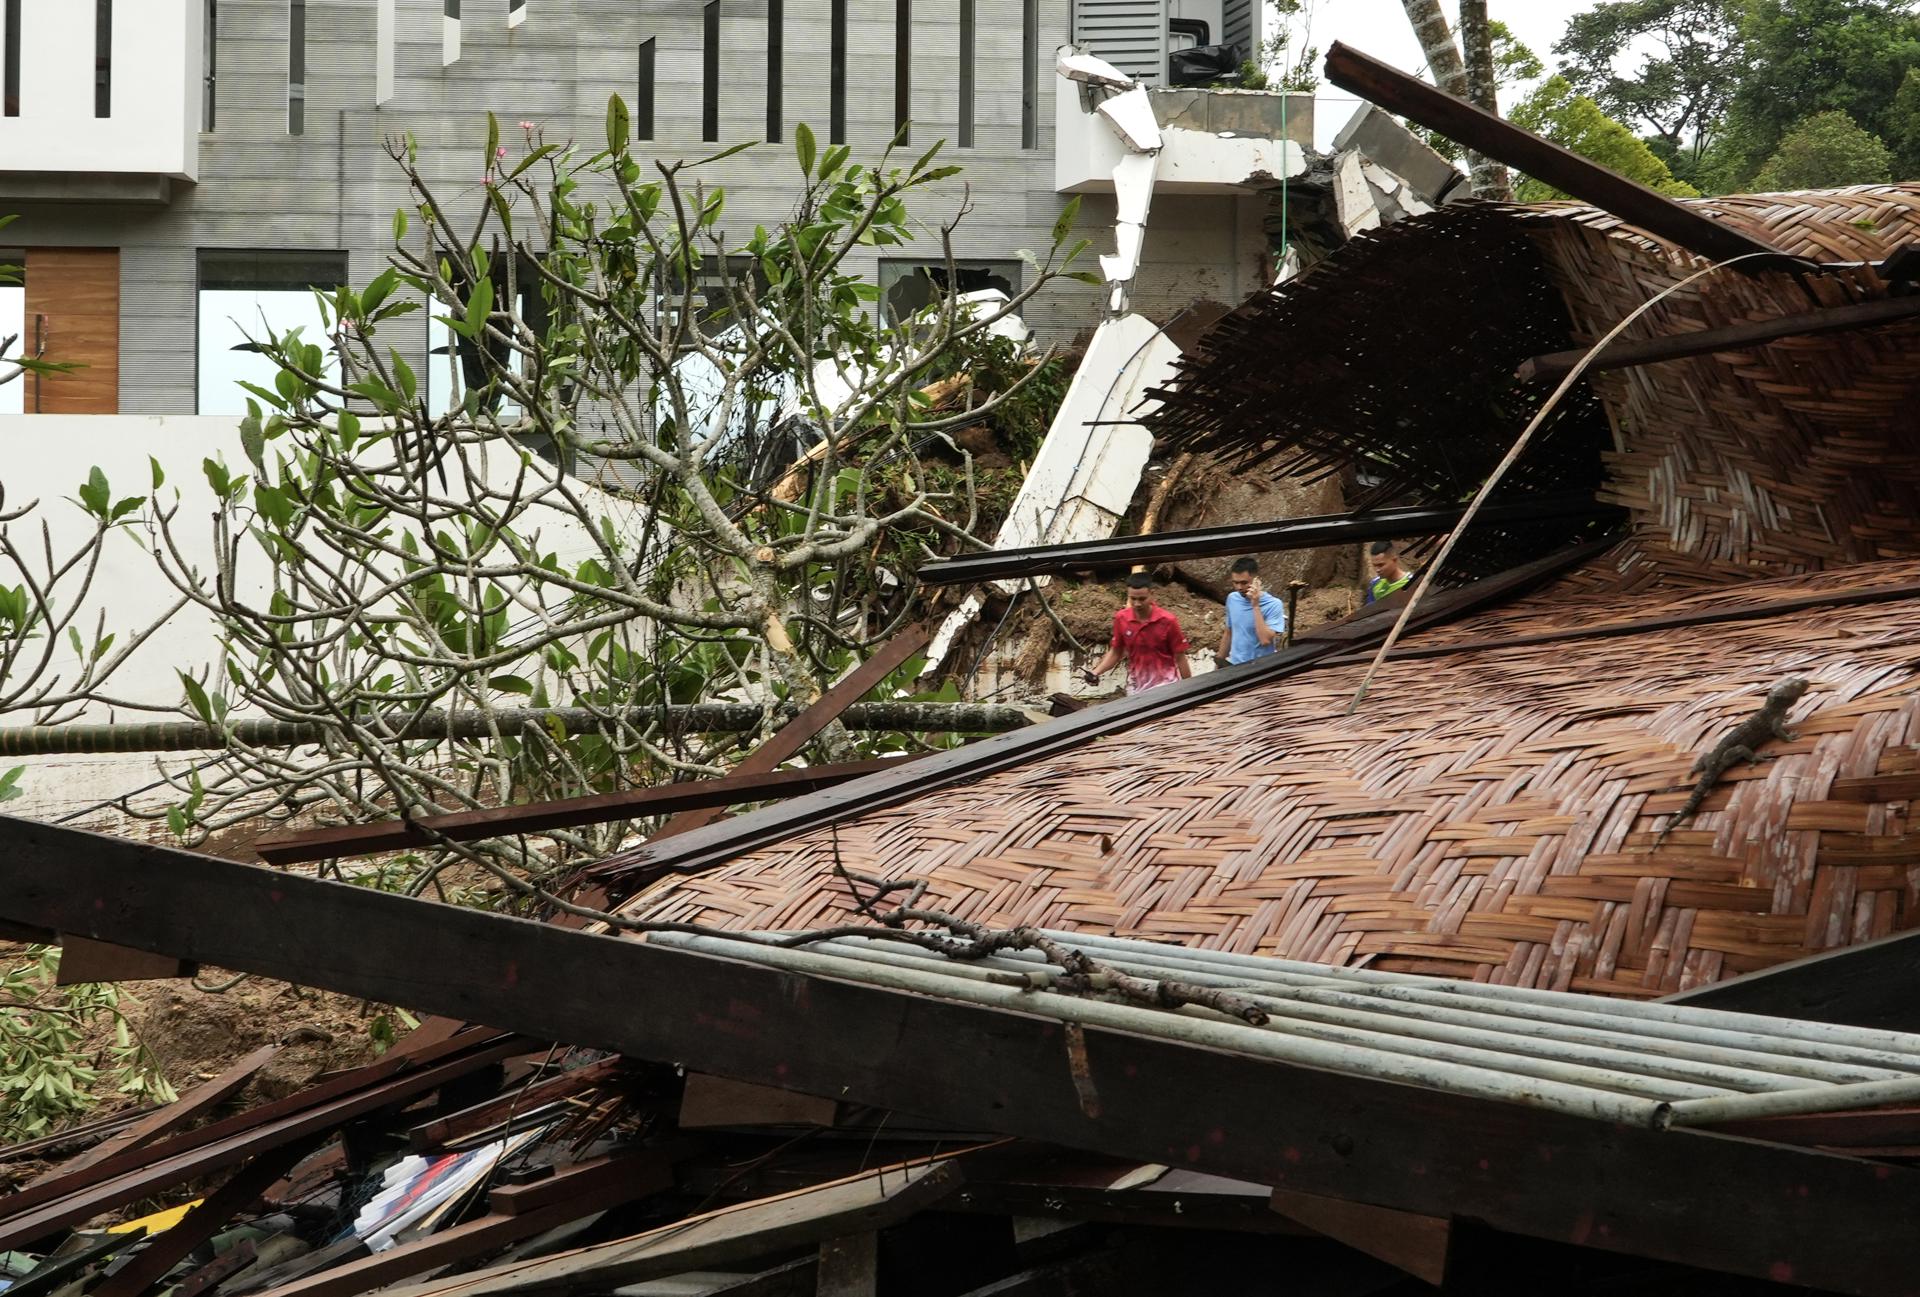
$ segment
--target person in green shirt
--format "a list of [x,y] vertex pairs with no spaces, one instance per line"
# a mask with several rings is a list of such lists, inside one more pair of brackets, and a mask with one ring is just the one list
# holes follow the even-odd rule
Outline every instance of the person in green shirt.
[[1404,564],[1393,542],[1380,540],[1371,547],[1371,560],[1375,575],[1367,584],[1365,602],[1370,603],[1399,591],[1412,581],[1416,573]]

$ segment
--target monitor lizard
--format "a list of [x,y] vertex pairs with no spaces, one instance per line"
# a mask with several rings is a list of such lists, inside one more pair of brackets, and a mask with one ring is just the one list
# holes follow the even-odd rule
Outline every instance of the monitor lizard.
[[1761,707],[1729,731],[1710,749],[1700,755],[1688,773],[1700,776],[1682,809],[1659,831],[1652,845],[1657,848],[1681,821],[1690,818],[1729,769],[1740,762],[1754,763],[1759,760],[1758,749],[1770,740],[1792,741],[1796,736],[1785,724],[1786,711],[1810,688],[1805,678],[1793,677],[1780,682],[1769,691]]

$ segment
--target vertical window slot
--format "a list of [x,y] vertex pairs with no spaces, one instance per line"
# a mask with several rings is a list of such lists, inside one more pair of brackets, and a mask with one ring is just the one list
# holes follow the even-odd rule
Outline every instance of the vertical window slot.
[[300,135],[304,133],[305,80],[306,0],[289,0],[288,79],[287,128],[290,135]]
[[526,17],[527,0],[509,0],[507,23],[510,30],[521,25]]
[[846,143],[846,87],[848,16],[848,0],[830,0],[830,144]]
[[444,0],[442,36],[443,40],[442,57],[444,66],[453,64],[461,58],[462,48],[462,23],[461,0]]
[[1038,148],[1038,110],[1039,88],[1038,70],[1039,46],[1039,0],[1023,0],[1022,55],[1021,148],[1028,149]]
[[215,130],[217,99],[217,47],[218,15],[217,0],[205,0],[203,40],[203,57],[204,65],[202,131],[211,132]]
[[958,147],[969,148],[974,147],[975,91],[976,0],[960,0],[959,15],[958,117],[957,130]]
[[702,141],[713,142],[719,137],[720,0],[708,0],[704,7],[702,113]]
[[896,138],[903,144],[910,142],[910,127],[912,115],[912,0],[896,0],[895,30],[894,129]]
[[113,0],[96,0],[95,51],[95,118],[111,118],[112,86]]
[[8,117],[20,117],[20,80],[21,0],[4,0],[4,115]]
[[636,137],[641,140],[653,140],[654,134],[656,55],[656,43],[654,38],[650,38],[638,45],[636,100],[633,112],[633,118]]
[[767,0],[766,125],[766,141],[779,142],[783,137],[784,111],[783,107],[784,15],[784,0]]

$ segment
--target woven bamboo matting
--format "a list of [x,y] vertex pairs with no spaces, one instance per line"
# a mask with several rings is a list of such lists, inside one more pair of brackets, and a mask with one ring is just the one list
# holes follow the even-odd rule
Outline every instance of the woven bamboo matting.
[[[1151,421],[1168,447],[1203,447],[1277,459],[1295,472],[1366,467],[1382,484],[1354,503],[1444,503],[1475,487],[1552,388],[1511,382],[1512,368],[1531,354],[1591,343],[1639,305],[1707,265],[1592,207],[1558,204],[1451,207],[1357,240],[1303,279],[1250,300],[1212,332]],[[1595,484],[1602,498],[1630,509],[1636,545],[1621,567],[1643,584],[1714,583],[1766,573],[1797,573],[1920,552],[1920,320],[1847,333],[1783,339],[1753,349],[1597,373],[1521,458],[1511,487],[1517,492]],[[1701,200],[1695,205],[1781,248],[1826,263],[1875,260],[1920,236],[1920,184]],[[1628,329],[1627,338],[1665,336],[1884,297],[1889,287],[1867,266],[1797,276],[1722,270],[1666,299]],[[1470,536],[1456,575],[1485,575],[1517,557],[1493,537]]]
[[[661,882],[623,907],[637,917],[747,928],[803,928],[856,918],[844,886],[830,873],[834,850],[856,872],[930,880],[927,903],[991,925],[1041,924],[1230,950],[1624,995],[1655,996],[1920,923],[1920,832],[1908,829],[1908,801],[1920,786],[1920,593],[1898,601],[1556,644],[1466,651],[1391,665],[1355,716],[1342,715],[1362,668],[1327,667],[1091,742],[1077,751],[798,836],[705,875]],[[1834,573],[1611,601],[1580,579],[1445,631],[1447,642],[1774,601],[1836,588]],[[1735,771],[1657,851],[1653,833],[1686,797],[1691,762],[1781,679],[1797,673],[1815,682],[1793,713],[1800,739],[1767,749],[1779,759]],[[1866,564],[1843,574],[1846,586],[1920,583],[1920,561]]]

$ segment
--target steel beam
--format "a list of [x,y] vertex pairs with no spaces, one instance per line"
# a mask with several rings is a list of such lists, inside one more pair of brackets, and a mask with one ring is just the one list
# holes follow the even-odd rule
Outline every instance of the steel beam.
[[1324,72],[1330,82],[1398,115],[1610,213],[1674,245],[1716,262],[1761,253],[1766,257],[1742,263],[1743,270],[1804,268],[1811,265],[1682,203],[1600,165],[1338,41],[1328,51]]
[[[1449,533],[1464,517],[1464,506],[1402,507],[1157,533],[1147,535],[978,553],[927,564],[916,573],[922,585],[943,585],[1107,569],[1209,556],[1252,554]],[[1590,493],[1570,493],[1493,504],[1481,510],[1476,524],[1526,523],[1556,519],[1610,521],[1624,517],[1624,510],[1596,503]]]

